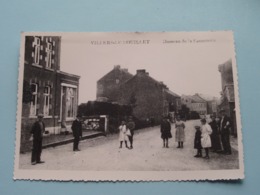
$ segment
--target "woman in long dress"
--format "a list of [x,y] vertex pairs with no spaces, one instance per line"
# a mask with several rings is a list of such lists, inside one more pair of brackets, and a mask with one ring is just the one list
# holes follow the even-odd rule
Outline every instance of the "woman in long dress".
[[128,149],[127,140],[128,142],[128,137],[126,133],[127,133],[127,131],[126,122],[124,121],[122,121],[120,126],[119,127],[119,135],[120,147],[118,148],[122,148],[123,142],[125,142],[126,149],[127,147]]
[[196,132],[195,131],[194,144],[194,148],[197,149],[197,153],[194,157],[198,158],[201,157],[202,157],[202,153],[201,138],[201,130],[200,126],[195,126]]
[[163,148],[169,148],[168,141],[169,138],[172,138],[171,129],[171,125],[167,118],[165,116],[162,121],[160,130],[161,132],[161,137],[163,140]]
[[219,126],[217,120],[216,122],[216,118],[213,114],[211,117],[212,121],[208,124],[210,125],[212,130],[212,134],[209,136],[211,136],[212,148],[213,152],[217,152],[221,151],[222,148],[221,147],[220,139],[219,134],[220,134],[219,131]]
[[180,116],[177,116],[176,122],[175,124],[176,132],[175,137],[175,141],[178,142],[178,147],[176,148],[183,148],[183,144],[185,140],[185,133],[184,128],[185,130],[185,125],[183,121],[180,120]]
[[211,146],[211,139],[210,135],[212,134],[212,129],[210,125],[208,123],[207,125],[206,119],[201,119],[201,142],[202,148],[204,148],[206,153],[207,154],[203,157],[209,159],[209,149]]

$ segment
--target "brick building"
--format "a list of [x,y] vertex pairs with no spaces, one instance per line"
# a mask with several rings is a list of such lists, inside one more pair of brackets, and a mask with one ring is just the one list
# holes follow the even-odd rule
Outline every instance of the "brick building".
[[[154,123],[158,123],[163,115],[167,115],[171,112],[175,112],[180,108],[181,104],[180,100],[180,96],[169,90],[166,85],[161,82],[159,82],[150,76],[149,77],[149,73],[144,70],[137,70],[137,72],[134,76],[130,74],[123,69],[117,67],[97,82],[97,100],[100,96],[100,91],[104,93],[105,89],[112,89],[112,91],[106,92],[108,101],[113,101],[125,105],[131,105],[133,109],[133,115],[140,120],[144,121],[148,119],[154,119]],[[119,79],[119,82],[115,79],[120,78],[114,73],[120,71],[120,75],[124,75]],[[99,89],[102,85],[102,90]],[[112,82],[106,82],[107,80]]]
[[220,110],[223,109],[224,109],[226,114],[232,119],[234,124],[232,130],[232,132],[235,136],[236,134],[236,123],[235,104],[235,100],[234,85],[233,76],[232,63],[231,59],[224,63],[220,65],[219,65],[218,69],[221,75],[222,88],[221,97],[219,108]]
[[220,109],[224,109],[225,110],[227,115],[230,116],[232,116],[235,108],[235,104],[234,87],[233,75],[232,66],[232,62],[233,61],[229,60],[228,61],[220,65],[219,66],[218,68],[221,75],[222,89],[221,96]]
[[112,70],[97,81],[97,94],[96,96],[98,101],[103,101],[114,102],[118,101],[119,91],[120,86],[121,86],[128,80],[133,77],[133,75],[129,73],[127,69],[124,69],[119,66],[121,65],[116,65],[113,70]]
[[21,138],[21,146],[28,141],[32,124],[37,120],[37,114],[42,113],[44,114],[44,118],[46,129],[52,134],[59,134],[61,129],[61,124],[66,125],[70,125],[72,121],[75,117],[77,112],[78,96],[79,76],[63,72],[60,69],[60,49],[61,37],[53,36],[26,36],[25,39],[24,72],[22,114]]

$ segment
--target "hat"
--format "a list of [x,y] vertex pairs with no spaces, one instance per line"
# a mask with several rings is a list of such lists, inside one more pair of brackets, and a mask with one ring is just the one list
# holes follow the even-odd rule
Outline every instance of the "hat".
[[45,116],[41,113],[40,112],[37,116],[39,117],[37,118],[43,118]]
[[195,126],[194,128],[197,130],[201,129],[200,128],[200,126]]

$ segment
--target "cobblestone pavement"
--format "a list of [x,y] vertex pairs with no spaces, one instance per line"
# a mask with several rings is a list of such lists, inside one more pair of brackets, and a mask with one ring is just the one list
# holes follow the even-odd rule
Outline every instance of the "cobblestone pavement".
[[194,126],[199,124],[199,121],[186,121],[186,139],[183,149],[178,149],[174,139],[175,131],[174,127],[172,125],[172,130],[173,138],[169,140],[169,148],[162,148],[162,140],[160,137],[160,130],[158,126],[137,131],[134,137],[134,149],[130,150],[124,147],[119,149],[118,135],[112,135],[105,137],[96,138],[89,140],[80,141],[80,152],[72,152],[72,143],[52,148],[43,149],[42,158],[45,162],[44,164],[30,165],[30,153],[20,154],[20,168],[23,169],[48,170],[95,170],[99,171],[118,170],[141,171],[167,171],[190,170],[203,170],[236,169],[239,167],[237,146],[236,147],[237,142],[233,140],[232,142],[232,155],[225,155],[214,153],[210,153],[210,159],[196,158],[192,157],[196,154],[196,150],[193,147],[193,143],[195,131]]

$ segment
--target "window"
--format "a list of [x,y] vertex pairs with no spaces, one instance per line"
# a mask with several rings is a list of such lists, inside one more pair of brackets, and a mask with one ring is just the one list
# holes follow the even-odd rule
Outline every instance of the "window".
[[52,68],[52,44],[49,42],[47,42],[46,55],[46,67],[48,68]]
[[37,101],[38,89],[38,85],[34,83],[32,84],[31,84],[32,100],[30,106],[30,116],[36,116],[37,112]]
[[66,117],[71,118],[75,117],[76,115],[76,89],[68,87],[67,90],[67,110]]
[[34,51],[34,56],[33,54],[34,60],[34,64],[39,65],[40,61],[40,38],[38,37],[34,37],[34,43],[33,41]]
[[44,116],[49,116],[50,104],[50,86],[46,86],[44,89],[44,106],[43,108]]

